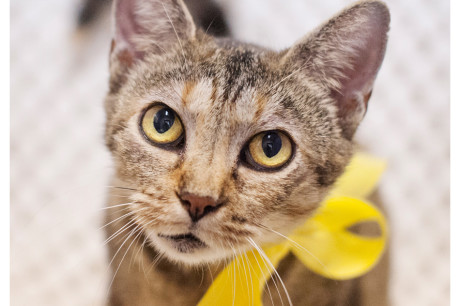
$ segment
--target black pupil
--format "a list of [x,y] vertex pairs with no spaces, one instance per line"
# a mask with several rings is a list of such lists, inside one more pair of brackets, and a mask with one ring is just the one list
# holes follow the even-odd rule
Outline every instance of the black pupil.
[[155,128],[158,132],[159,133],[164,133],[170,129],[173,125],[175,120],[175,116],[173,111],[171,109],[167,108],[163,108],[156,113],[154,117],[154,121],[153,123]]
[[282,141],[277,132],[269,132],[263,137],[262,142],[262,148],[266,156],[270,158],[277,155],[279,152],[282,146]]

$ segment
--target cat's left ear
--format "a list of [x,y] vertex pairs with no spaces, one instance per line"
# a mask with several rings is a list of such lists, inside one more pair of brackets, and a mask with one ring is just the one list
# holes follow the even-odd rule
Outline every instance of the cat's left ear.
[[143,58],[146,52],[157,54],[161,54],[167,52],[176,45],[182,42],[195,37],[196,29],[193,19],[182,0],[115,0],[113,6],[114,34],[111,50],[111,66],[115,61],[117,67],[122,69],[129,68],[134,62]]
[[301,76],[321,82],[328,90],[337,107],[337,115],[344,137],[351,139],[355,132],[367,109],[367,104],[371,94],[374,81],[384,57],[390,20],[389,11],[383,2],[373,0],[369,1],[362,1],[344,10],[297,43],[284,54],[282,60],[292,71],[299,71]]

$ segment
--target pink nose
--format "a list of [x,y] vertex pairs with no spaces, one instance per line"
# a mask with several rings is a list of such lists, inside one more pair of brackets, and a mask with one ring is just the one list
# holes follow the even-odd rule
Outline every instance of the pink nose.
[[192,220],[192,221],[196,222],[207,214],[217,210],[223,204],[218,204],[213,198],[200,196],[193,194],[188,193],[184,193],[179,196],[181,202],[184,207],[188,212]]

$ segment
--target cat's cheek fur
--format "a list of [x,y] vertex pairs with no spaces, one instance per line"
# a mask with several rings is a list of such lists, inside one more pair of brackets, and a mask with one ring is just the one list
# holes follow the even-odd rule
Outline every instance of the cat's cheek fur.
[[[327,190],[316,187],[316,177],[313,171],[305,166],[307,158],[298,152],[286,167],[279,171],[269,172],[259,172],[249,168],[241,166],[238,171],[238,181],[235,183],[239,200],[235,203],[236,209],[241,215],[245,215],[246,222],[250,224],[258,224],[286,234],[293,229],[292,224],[303,221],[317,208],[318,204]],[[267,231],[263,231],[261,236],[267,235]]]
[[181,160],[181,156],[175,151],[168,151],[151,144],[142,133],[140,129],[138,116],[132,116],[125,129],[119,131],[113,138],[115,145],[114,158],[116,162],[116,167],[118,175],[124,180],[139,186],[144,189],[149,187],[162,185],[167,186],[166,181],[157,180],[162,178],[164,174],[170,173],[177,168]]

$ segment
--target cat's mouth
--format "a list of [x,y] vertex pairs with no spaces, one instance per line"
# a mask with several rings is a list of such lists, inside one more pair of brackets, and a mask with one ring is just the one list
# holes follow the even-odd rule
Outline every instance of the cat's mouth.
[[208,246],[204,242],[191,233],[184,233],[186,234],[172,235],[168,235],[158,234],[158,237],[168,241],[171,245],[181,253],[190,253],[198,249],[206,248]]

